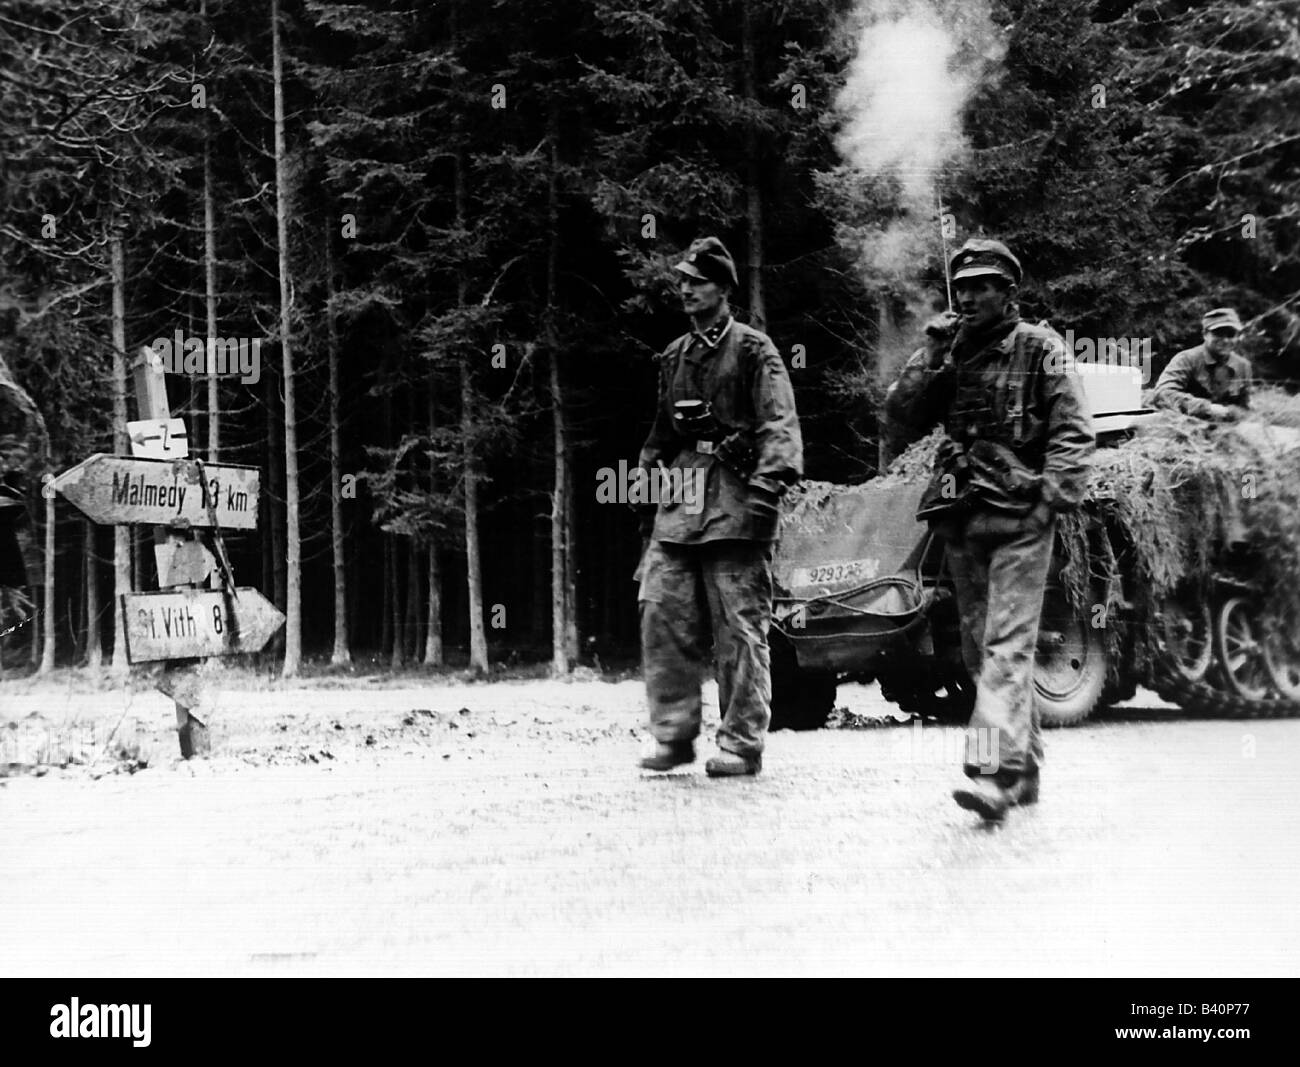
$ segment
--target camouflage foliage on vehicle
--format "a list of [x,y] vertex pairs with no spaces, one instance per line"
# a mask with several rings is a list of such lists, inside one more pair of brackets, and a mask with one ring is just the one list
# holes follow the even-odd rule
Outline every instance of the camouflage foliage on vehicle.
[[[1126,618],[1152,620],[1161,602],[1178,592],[1206,592],[1228,553],[1246,548],[1253,560],[1254,580],[1263,595],[1267,614],[1281,625],[1300,625],[1300,478],[1300,399],[1275,389],[1256,392],[1251,414],[1238,424],[1217,423],[1163,411],[1130,440],[1097,449],[1086,507],[1062,516],[1057,530],[1066,558],[1059,577],[1080,613],[1106,619],[1107,643],[1118,650]],[[821,482],[803,482],[786,500],[784,523],[813,531],[827,500],[842,493],[928,480],[943,431],[935,431],[900,454],[883,475],[861,486],[839,486]],[[1096,614],[1099,596],[1109,596],[1103,615]],[[1128,577],[1123,590],[1117,579],[1121,572]],[[1125,588],[1133,603],[1121,604]],[[1098,536],[1103,525],[1112,537]]]

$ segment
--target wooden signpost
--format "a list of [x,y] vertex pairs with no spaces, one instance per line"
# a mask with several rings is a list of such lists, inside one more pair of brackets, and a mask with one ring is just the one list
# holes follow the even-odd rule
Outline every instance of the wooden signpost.
[[[186,758],[208,751],[207,723],[194,711],[204,705],[204,689],[197,667],[205,658],[260,651],[285,622],[284,616],[254,588],[236,588],[225,550],[222,531],[256,529],[261,475],[255,467],[203,463],[188,458],[188,438],[182,421],[171,417],[161,360],[146,347],[133,368],[140,419],[127,424],[132,457],[96,454],[57,477],[54,488],[93,521],[102,524],[153,524],[160,592],[129,592],[121,597],[128,663],[164,662],[165,666],[157,687],[175,700],[181,755]],[[216,556],[195,536],[198,530],[209,530],[217,550]],[[210,591],[198,587],[206,580],[215,585]]]

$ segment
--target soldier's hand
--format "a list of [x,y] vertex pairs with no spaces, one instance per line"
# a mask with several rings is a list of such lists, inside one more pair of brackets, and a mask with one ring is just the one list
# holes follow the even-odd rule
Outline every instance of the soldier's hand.
[[1209,414],[1213,420],[1223,422],[1228,422],[1237,421],[1239,415],[1236,409],[1231,406],[1217,403],[1211,403],[1209,407]]
[[960,323],[960,316],[950,310],[939,313],[927,321],[924,327],[925,346],[929,359],[930,369],[938,369],[942,364]]

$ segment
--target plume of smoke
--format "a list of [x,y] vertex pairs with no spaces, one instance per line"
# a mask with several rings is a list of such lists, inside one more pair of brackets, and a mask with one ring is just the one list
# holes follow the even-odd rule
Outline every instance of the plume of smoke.
[[972,87],[967,71],[949,69],[959,44],[931,6],[918,3],[907,13],[890,18],[873,17],[859,31],[857,51],[835,105],[845,119],[835,143],[847,162],[868,175],[897,177],[905,204],[915,209],[932,200],[936,172],[965,145],[960,128],[960,110]]
[[[854,39],[855,54],[847,70],[846,82],[835,102],[840,127],[835,144],[846,165],[845,183],[873,204],[872,214],[841,227],[841,239],[852,249],[865,281],[903,301],[915,315],[926,311],[927,299],[919,280],[926,267],[941,258],[942,250],[937,182],[942,171],[965,158],[970,149],[961,128],[962,111],[980,83],[995,73],[1006,49],[983,0],[860,0],[845,26]],[[891,347],[900,339],[894,322],[881,321],[882,347]]]

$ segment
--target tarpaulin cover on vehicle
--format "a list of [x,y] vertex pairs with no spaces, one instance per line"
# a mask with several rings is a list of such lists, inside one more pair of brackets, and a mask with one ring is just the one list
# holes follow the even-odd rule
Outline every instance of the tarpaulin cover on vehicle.
[[801,667],[826,670],[848,669],[869,653],[867,645],[886,641],[917,620],[924,606],[915,564],[928,530],[914,518],[924,482],[876,487],[831,488],[805,482],[786,513],[774,563],[776,624],[794,645]]
[[837,491],[818,500],[819,483],[805,483],[793,494],[782,523],[781,534],[774,561],[774,576],[777,587],[786,597],[807,598],[855,587],[870,579],[900,572],[926,537],[927,527],[914,517],[925,482],[887,486],[834,487]]

